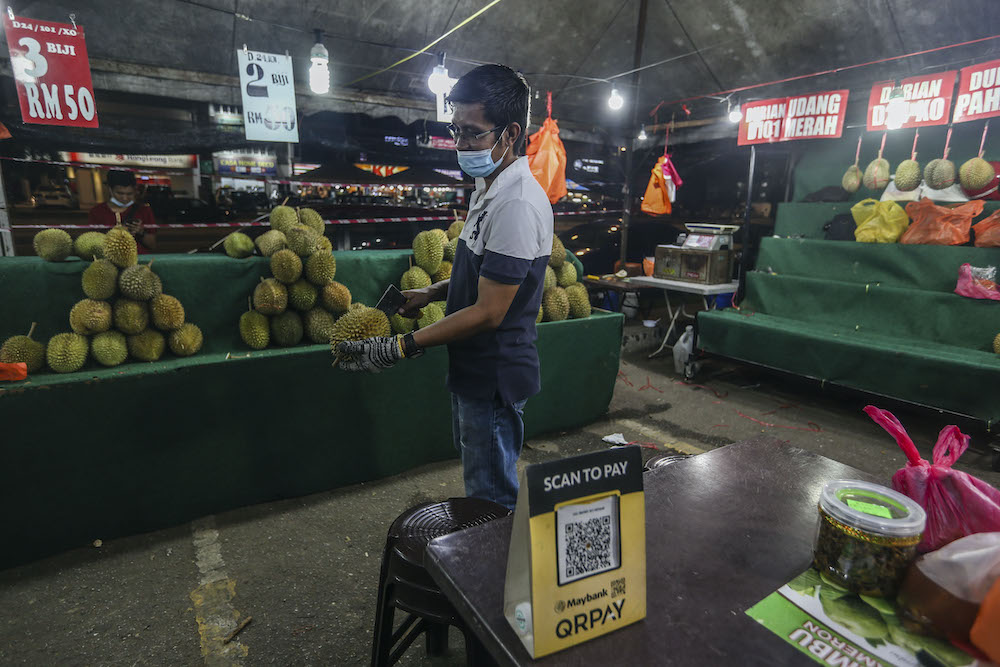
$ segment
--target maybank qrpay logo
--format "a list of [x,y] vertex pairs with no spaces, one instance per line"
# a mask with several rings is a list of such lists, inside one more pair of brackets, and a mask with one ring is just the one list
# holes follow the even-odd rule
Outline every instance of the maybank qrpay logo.
[[[572,616],[560,619],[556,625],[555,630],[556,635],[561,639],[589,631],[622,618],[625,598],[622,598],[606,605],[594,607],[588,611],[582,611]],[[590,602],[606,598],[608,594],[606,589],[594,595],[588,593],[586,596],[567,600],[565,604],[569,608],[582,606]]]

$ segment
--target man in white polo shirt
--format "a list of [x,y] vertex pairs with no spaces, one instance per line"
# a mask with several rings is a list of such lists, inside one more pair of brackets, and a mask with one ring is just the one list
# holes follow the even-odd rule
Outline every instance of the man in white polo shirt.
[[521,75],[502,65],[479,66],[459,79],[448,97],[455,107],[451,128],[460,167],[477,181],[449,279],[427,288],[405,292],[409,302],[399,311],[410,318],[427,303],[447,298],[447,317],[409,335],[342,343],[339,350],[351,360],[339,364],[346,370],[378,371],[406,357],[419,357],[428,346],[447,345],[449,353],[448,387],[452,395],[453,436],[462,459],[467,496],[489,499],[513,509],[518,491],[516,465],[523,443],[522,411],[526,400],[540,390],[535,321],[540,307],[546,266],[552,245],[553,214],[546,194],[534,178],[523,154],[529,107],[529,87]]

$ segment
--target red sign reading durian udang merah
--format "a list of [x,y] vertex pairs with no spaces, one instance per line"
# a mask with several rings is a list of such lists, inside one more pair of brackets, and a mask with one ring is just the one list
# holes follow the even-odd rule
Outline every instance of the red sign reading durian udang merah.
[[738,145],[780,142],[803,139],[838,138],[842,136],[849,90],[836,90],[797,96],[777,98],[743,104],[743,116],[740,122],[738,138]]
[[4,27],[23,120],[27,123],[97,128],[98,120],[87,50],[82,26],[51,22],[14,16],[9,13],[4,16]]
[[995,60],[964,68],[960,70],[960,82],[954,110],[953,122],[963,122],[1000,116],[1000,60]]
[[[948,124],[957,71],[950,71],[941,73],[907,78],[900,81],[900,87],[907,104],[907,118],[900,127],[909,128]],[[884,81],[873,84],[868,105],[867,131],[882,131],[887,129],[887,110],[890,97],[895,85],[895,81]]]

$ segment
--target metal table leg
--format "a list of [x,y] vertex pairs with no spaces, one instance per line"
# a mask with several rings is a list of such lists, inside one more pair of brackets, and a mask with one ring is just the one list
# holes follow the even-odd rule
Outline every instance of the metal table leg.
[[683,306],[675,310],[672,306],[669,296],[669,290],[663,290],[670,320],[669,326],[666,332],[660,347],[653,353],[648,356],[650,360],[661,353],[667,345],[669,338],[675,327],[676,322],[683,310]]

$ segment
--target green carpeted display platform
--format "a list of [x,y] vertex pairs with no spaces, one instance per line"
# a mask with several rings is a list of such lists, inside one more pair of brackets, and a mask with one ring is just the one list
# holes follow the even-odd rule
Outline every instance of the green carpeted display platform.
[[992,352],[992,340],[1000,330],[1000,302],[964,298],[953,293],[959,265],[966,262],[976,265],[997,264],[1000,256],[997,250],[962,247],[916,246],[763,238],[756,271],[747,274],[746,295],[739,311],[732,309],[699,314],[699,346],[706,351],[833,383],[975,417],[991,424],[1000,419],[996,389],[1000,382],[1000,357]]
[[[269,271],[266,259],[233,260],[221,255],[155,256],[154,270],[163,278],[165,292],[181,298],[189,318],[206,332],[205,351],[188,359],[167,356],[157,363],[128,363],[112,370],[91,366],[71,375],[40,374],[22,382],[0,384],[0,483],[5,539],[0,568],[94,541],[174,525],[203,515],[250,504],[306,494],[391,475],[422,464],[457,457],[451,441],[450,400],[444,385],[448,356],[442,348],[377,375],[349,374],[332,368],[328,346],[316,345],[251,352],[240,341],[236,323],[256,282]],[[622,315],[598,312],[588,319],[540,324],[538,328],[543,391],[528,402],[525,414],[527,436],[585,425],[608,410],[618,370],[622,325]],[[31,321],[39,321],[38,338],[68,330],[68,309],[83,296],[78,282],[85,262],[46,263],[34,258],[0,259],[0,293],[6,295],[0,323],[0,339],[27,331]],[[337,252],[337,279],[349,286],[356,300],[373,305],[387,283],[396,282],[408,265],[409,251]]]

